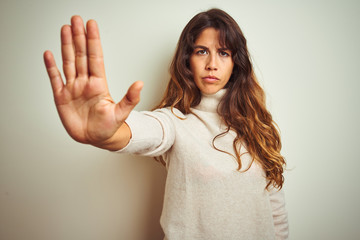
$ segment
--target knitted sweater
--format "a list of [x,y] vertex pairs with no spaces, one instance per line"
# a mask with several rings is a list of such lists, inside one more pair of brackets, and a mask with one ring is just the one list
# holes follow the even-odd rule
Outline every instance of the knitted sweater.
[[[166,163],[167,175],[162,215],[160,221],[165,234],[165,240],[228,240],[255,240],[288,239],[288,224],[283,191],[272,189],[268,192],[265,188],[267,183],[263,169],[255,162],[251,165],[250,169],[244,172],[237,171],[238,164],[234,157],[233,141],[236,135],[235,131],[231,131],[225,135],[217,138],[214,143],[217,148],[227,152],[232,155],[213,149],[212,142],[215,136],[225,131],[226,127],[217,113],[217,106],[226,90],[222,89],[214,95],[203,95],[199,105],[191,109],[195,114],[184,115],[175,108],[173,114],[170,109],[165,108],[149,112],[132,112],[126,121],[132,131],[132,137],[128,145],[120,151],[145,156],[162,156]],[[252,158],[246,150],[245,146],[237,146],[240,150],[243,170],[247,169]]]

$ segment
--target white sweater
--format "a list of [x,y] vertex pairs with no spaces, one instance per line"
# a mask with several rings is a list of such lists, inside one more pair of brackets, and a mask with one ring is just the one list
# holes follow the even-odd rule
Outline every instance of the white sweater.
[[[212,143],[213,138],[226,129],[216,111],[219,102],[226,90],[222,89],[214,95],[203,95],[200,104],[191,110],[198,116],[192,114],[184,115],[175,108],[174,113],[185,120],[178,119],[168,108],[156,110],[152,112],[132,112],[126,121],[132,132],[132,137],[128,145],[118,152],[124,152],[147,156],[163,156],[166,162],[167,174],[163,209],[160,221],[165,234],[165,240],[233,240],[237,239],[246,240],[255,240],[288,239],[288,223],[283,191],[273,189],[269,192],[265,188],[267,183],[263,169],[254,162],[249,170],[242,173],[236,170],[238,166],[236,159],[228,154],[219,151],[213,148]],[[236,132],[230,131],[229,133],[216,139],[215,146],[235,156],[233,148],[233,142]],[[240,147],[242,165],[242,170],[246,170],[251,159],[244,146]]]

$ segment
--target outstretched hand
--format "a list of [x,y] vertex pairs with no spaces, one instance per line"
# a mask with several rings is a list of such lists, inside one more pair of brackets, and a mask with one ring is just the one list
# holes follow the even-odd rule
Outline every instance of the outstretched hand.
[[62,122],[69,135],[76,141],[114,150],[125,145],[132,134],[124,122],[131,111],[140,100],[140,94],[143,84],[142,82],[136,82],[131,85],[123,99],[117,105],[110,96],[106,80],[102,49],[97,24],[94,20],[89,20],[86,25],[86,31],[81,16],[73,16],[71,19],[71,25],[64,25],[61,30],[61,45],[64,75],[66,79],[65,84],[59,72],[52,54],[49,50],[44,53],[44,61],[50,79],[55,101],[56,107]]

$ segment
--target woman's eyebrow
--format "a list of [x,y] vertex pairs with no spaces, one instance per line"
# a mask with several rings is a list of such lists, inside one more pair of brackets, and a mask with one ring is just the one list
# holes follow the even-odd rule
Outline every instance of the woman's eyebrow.
[[[194,49],[199,48],[206,50],[209,50],[209,48],[205,46],[201,45],[196,45],[195,44]],[[217,49],[219,51],[232,51],[228,48],[226,47],[222,47]]]
[[232,51],[228,48],[224,47],[217,49],[220,51],[230,51],[230,52]]
[[203,49],[208,50],[208,47],[200,45],[196,45],[195,44],[194,49],[199,48]]

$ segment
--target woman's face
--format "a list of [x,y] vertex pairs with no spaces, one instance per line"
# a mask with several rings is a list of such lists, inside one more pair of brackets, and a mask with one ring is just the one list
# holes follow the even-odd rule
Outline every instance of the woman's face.
[[206,28],[198,37],[195,42],[195,47],[194,51],[190,57],[190,68],[193,74],[194,80],[196,85],[202,93],[207,94],[213,94],[217,92],[225,86],[229,80],[233,70],[234,63],[232,59],[231,51],[225,47],[220,45],[219,38],[219,31],[213,28]]

